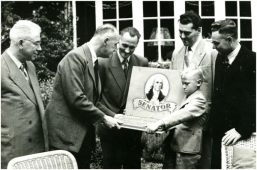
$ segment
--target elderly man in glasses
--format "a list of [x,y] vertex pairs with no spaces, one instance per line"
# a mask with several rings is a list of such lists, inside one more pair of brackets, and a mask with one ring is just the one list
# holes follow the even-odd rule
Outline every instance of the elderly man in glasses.
[[11,43],[9,48],[2,54],[1,59],[1,115],[1,168],[6,168],[9,161],[13,158],[20,156],[42,152],[48,150],[48,145],[46,125],[44,118],[44,111],[38,80],[36,76],[35,67],[31,61],[34,60],[38,53],[41,49],[40,44],[40,36],[41,28],[36,24],[30,21],[24,20],[20,20],[14,25],[10,31],[10,37]]
[[256,53],[247,49],[239,43],[236,24],[231,20],[222,20],[213,23],[211,26],[212,32],[212,39],[213,47],[219,52],[216,60],[215,69],[214,88],[213,103],[211,113],[211,122],[213,131],[212,168],[216,169],[221,168],[221,141],[226,145],[234,145],[238,140],[249,138],[256,128]]

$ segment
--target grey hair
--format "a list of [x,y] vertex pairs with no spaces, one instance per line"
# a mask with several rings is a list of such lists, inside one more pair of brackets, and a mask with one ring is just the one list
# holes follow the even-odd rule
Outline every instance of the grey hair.
[[19,39],[25,38],[31,35],[32,33],[37,32],[40,34],[41,32],[41,27],[38,25],[28,20],[20,20],[15,23],[15,24],[11,29],[9,34],[11,41],[18,42]]
[[102,35],[108,32],[118,32],[116,28],[117,27],[115,27],[111,24],[105,24],[100,26],[99,26],[96,30],[94,34],[94,37],[98,35]]
[[152,83],[151,89],[152,88],[154,87],[154,84],[157,78],[159,78],[162,82],[161,90],[162,88],[163,90],[163,79],[160,77],[155,77]]

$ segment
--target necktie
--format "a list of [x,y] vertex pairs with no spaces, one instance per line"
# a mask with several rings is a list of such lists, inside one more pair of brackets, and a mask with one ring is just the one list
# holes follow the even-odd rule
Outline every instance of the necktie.
[[94,64],[95,64],[94,67],[95,79],[97,89],[98,87],[98,60],[96,60]]
[[191,47],[188,46],[188,47],[185,54],[184,58],[186,66],[188,67],[189,65],[189,52],[191,51]]
[[230,66],[229,61],[227,57],[228,56],[224,56],[224,59],[222,63],[223,65],[224,71],[223,78],[223,82],[224,82],[226,78],[226,74],[229,67]]
[[22,65],[21,64],[20,69],[24,75],[26,80],[29,81],[29,78],[26,72],[25,71],[25,64],[23,62]]
[[127,58],[125,59],[124,59],[122,63],[124,67],[123,68],[126,78],[127,78],[128,66],[127,67],[128,62]]

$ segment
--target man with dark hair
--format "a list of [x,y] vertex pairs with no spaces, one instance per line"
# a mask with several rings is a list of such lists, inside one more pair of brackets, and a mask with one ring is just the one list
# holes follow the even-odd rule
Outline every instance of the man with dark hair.
[[[212,45],[203,39],[202,38],[202,26],[201,19],[197,13],[190,11],[181,15],[179,21],[179,29],[180,37],[183,42],[184,46],[182,48],[176,49],[173,53],[171,64],[171,69],[176,70],[183,70],[191,66],[196,67],[200,67],[203,72],[204,79],[201,87],[201,91],[206,99],[208,104],[207,103],[208,108],[206,110],[208,116],[211,105],[211,101],[213,78],[213,71],[212,67],[214,63],[214,59],[212,56]],[[199,168],[209,169],[211,162],[211,138],[208,127],[208,123],[207,121],[204,129],[203,136],[202,157],[199,164]]]
[[[127,98],[131,75],[133,66],[148,66],[148,61],[144,58],[133,54],[138,44],[140,37],[140,35],[137,29],[133,27],[129,27],[122,30],[120,35],[119,46],[118,50],[114,53],[112,57],[108,59],[99,59],[99,70],[103,89],[102,92],[102,98],[101,102],[108,108],[114,112],[119,114],[115,114],[118,116],[123,113],[126,105]],[[100,123],[98,126],[98,133],[100,137],[103,153],[103,168],[108,169],[141,169],[141,137],[142,133],[138,131],[127,129],[116,130],[108,129]]]
[[247,49],[239,43],[237,36],[237,25],[231,20],[222,20],[213,23],[211,27],[212,31],[212,40],[213,46],[218,52],[215,67],[214,92],[212,101],[213,101],[211,113],[211,122],[213,133],[212,168],[216,169],[221,168],[221,141],[226,145],[233,145],[239,140],[249,138],[256,129],[256,53]]
[[110,24],[106,24],[97,28],[96,32],[89,42],[84,44],[68,53],[59,63],[56,75],[51,99],[46,109],[46,116],[49,132],[49,137],[50,149],[53,150],[61,149],[70,151],[75,156],[79,169],[89,169],[90,167],[91,153],[95,145],[95,125],[102,123],[108,128],[120,128],[117,120],[113,118],[115,114],[100,103],[101,84],[98,72],[98,56],[105,57],[107,58],[116,50],[119,36],[118,32],[114,26]]

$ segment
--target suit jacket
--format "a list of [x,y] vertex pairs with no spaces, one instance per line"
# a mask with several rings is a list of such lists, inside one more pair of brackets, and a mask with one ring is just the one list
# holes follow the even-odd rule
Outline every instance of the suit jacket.
[[25,77],[14,62],[6,52],[4,52],[1,57],[1,168],[6,168],[9,161],[13,158],[20,156],[42,152],[47,151],[48,149],[48,138],[46,124],[44,116],[44,110],[38,81],[33,63],[29,61],[26,62],[28,75],[31,82],[31,87]]
[[52,97],[46,109],[46,115],[49,132],[49,142],[51,146],[62,149],[75,152],[79,152],[79,151],[89,128],[92,129],[92,127],[102,121],[105,114],[110,116],[114,116],[114,113],[99,103],[99,99],[101,88],[101,83],[98,83],[98,87],[96,87],[95,73],[93,66],[91,53],[86,43],[85,44],[69,52],[61,61],[58,66],[54,84]]
[[[214,71],[214,67],[217,51],[213,51],[212,48],[212,44],[207,42],[203,39],[202,39],[197,46],[192,58],[191,63],[192,63],[196,64],[194,65],[201,68],[203,72],[203,76],[204,76],[203,82],[200,88],[208,103],[209,108],[211,104],[211,99],[213,88]],[[184,58],[186,50],[186,48],[184,45],[183,47],[179,49],[174,51],[171,64],[171,69],[174,70],[183,70],[184,68]],[[208,114],[209,113],[209,109],[207,109]]]
[[247,138],[255,131],[256,127],[256,53],[249,50],[242,46],[238,54],[232,64],[228,69],[224,80],[223,82],[222,76],[224,75],[224,71],[222,71],[222,63],[224,56],[218,55],[217,58],[215,68],[215,75],[214,88],[213,103],[211,113],[211,119],[213,130],[214,135],[222,137],[226,131],[235,128],[237,132],[241,134],[243,139]]
[[201,152],[202,140],[202,135],[203,127],[207,121],[207,117],[206,110],[207,102],[201,91],[198,90],[192,94],[187,98],[185,97],[181,104],[180,109],[165,117],[161,119],[164,123],[166,129],[176,125],[174,133],[169,134],[174,136],[171,139],[171,143],[170,145],[173,150],[177,152],[187,153],[194,154]]
[[[126,105],[127,98],[130,82],[131,75],[133,66],[142,66],[147,67],[148,65],[148,61],[146,58],[135,56],[137,55],[132,54],[130,58],[129,63],[127,79],[126,80],[125,74],[122,68],[117,52],[115,52],[111,58],[107,59],[99,59],[99,69],[102,85],[103,86],[101,103],[111,110],[116,113],[122,113]],[[105,137],[109,139],[113,139],[111,134],[113,134],[115,130],[109,130],[100,124],[99,123],[98,129],[99,127],[98,132],[101,137],[105,136]]]

